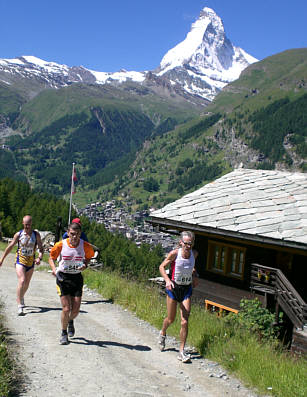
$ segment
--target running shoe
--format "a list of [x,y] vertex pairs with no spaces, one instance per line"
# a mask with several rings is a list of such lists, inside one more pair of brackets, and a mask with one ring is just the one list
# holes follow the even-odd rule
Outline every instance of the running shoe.
[[75,335],[75,331],[74,324],[73,320],[70,320],[68,324],[68,335],[69,337],[73,337]]
[[177,358],[184,363],[190,362],[191,358],[189,354],[188,354],[184,351],[180,351],[178,356]]
[[69,343],[68,339],[68,335],[66,334],[62,334],[60,338],[60,344],[63,345],[67,345]]
[[163,335],[161,331],[160,330],[158,342],[160,349],[161,353],[165,348],[165,345],[166,335]]
[[21,305],[19,305],[18,308],[18,316],[23,316],[24,314],[23,310],[23,306]]

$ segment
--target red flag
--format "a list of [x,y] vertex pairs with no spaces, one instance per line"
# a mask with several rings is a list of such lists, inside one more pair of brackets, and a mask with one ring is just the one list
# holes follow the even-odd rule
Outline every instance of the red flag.
[[74,167],[73,170],[72,176],[71,187],[71,193],[74,194],[75,192],[75,186],[74,182],[78,181],[77,180],[77,178],[76,173]]

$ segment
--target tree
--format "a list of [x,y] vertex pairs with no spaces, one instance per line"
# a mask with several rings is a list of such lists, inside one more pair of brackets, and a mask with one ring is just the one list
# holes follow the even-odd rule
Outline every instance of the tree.
[[143,185],[144,189],[149,192],[158,191],[160,187],[158,181],[152,177],[148,177],[150,178],[144,180]]

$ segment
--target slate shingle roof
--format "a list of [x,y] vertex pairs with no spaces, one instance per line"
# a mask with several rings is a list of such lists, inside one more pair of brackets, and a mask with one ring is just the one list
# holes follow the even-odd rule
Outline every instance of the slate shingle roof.
[[167,205],[161,209],[153,211],[150,215],[153,220],[157,218],[219,229],[271,238],[286,241],[306,244],[307,250],[307,174],[275,171],[244,169],[237,169],[191,193],[186,195],[174,202]]

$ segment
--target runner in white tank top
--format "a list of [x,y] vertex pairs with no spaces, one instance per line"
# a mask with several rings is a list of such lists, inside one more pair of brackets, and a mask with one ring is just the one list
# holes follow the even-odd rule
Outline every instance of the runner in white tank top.
[[[191,303],[192,287],[196,286],[197,282],[196,278],[197,274],[195,267],[195,263],[198,253],[192,249],[194,242],[194,234],[189,231],[183,231],[179,243],[180,248],[172,251],[168,254],[166,258],[161,264],[159,268],[160,272],[164,279],[166,284],[167,304],[167,317],[164,319],[162,329],[160,332],[159,339],[160,350],[163,351],[165,346],[166,332],[167,328],[174,322],[176,316],[177,306],[178,302],[180,305],[181,321],[180,340],[180,350],[178,359],[184,362],[188,362],[190,357],[184,350],[188,332],[188,320],[191,308]],[[167,275],[165,268],[171,266],[170,276]]]
[[187,258],[182,257],[182,248],[179,248],[177,256],[174,262],[172,263],[171,268],[171,280],[175,281],[177,283],[175,284],[184,285],[188,285],[192,283],[192,274],[194,269],[195,261],[194,255],[192,249],[190,252],[190,256],[191,257]]

